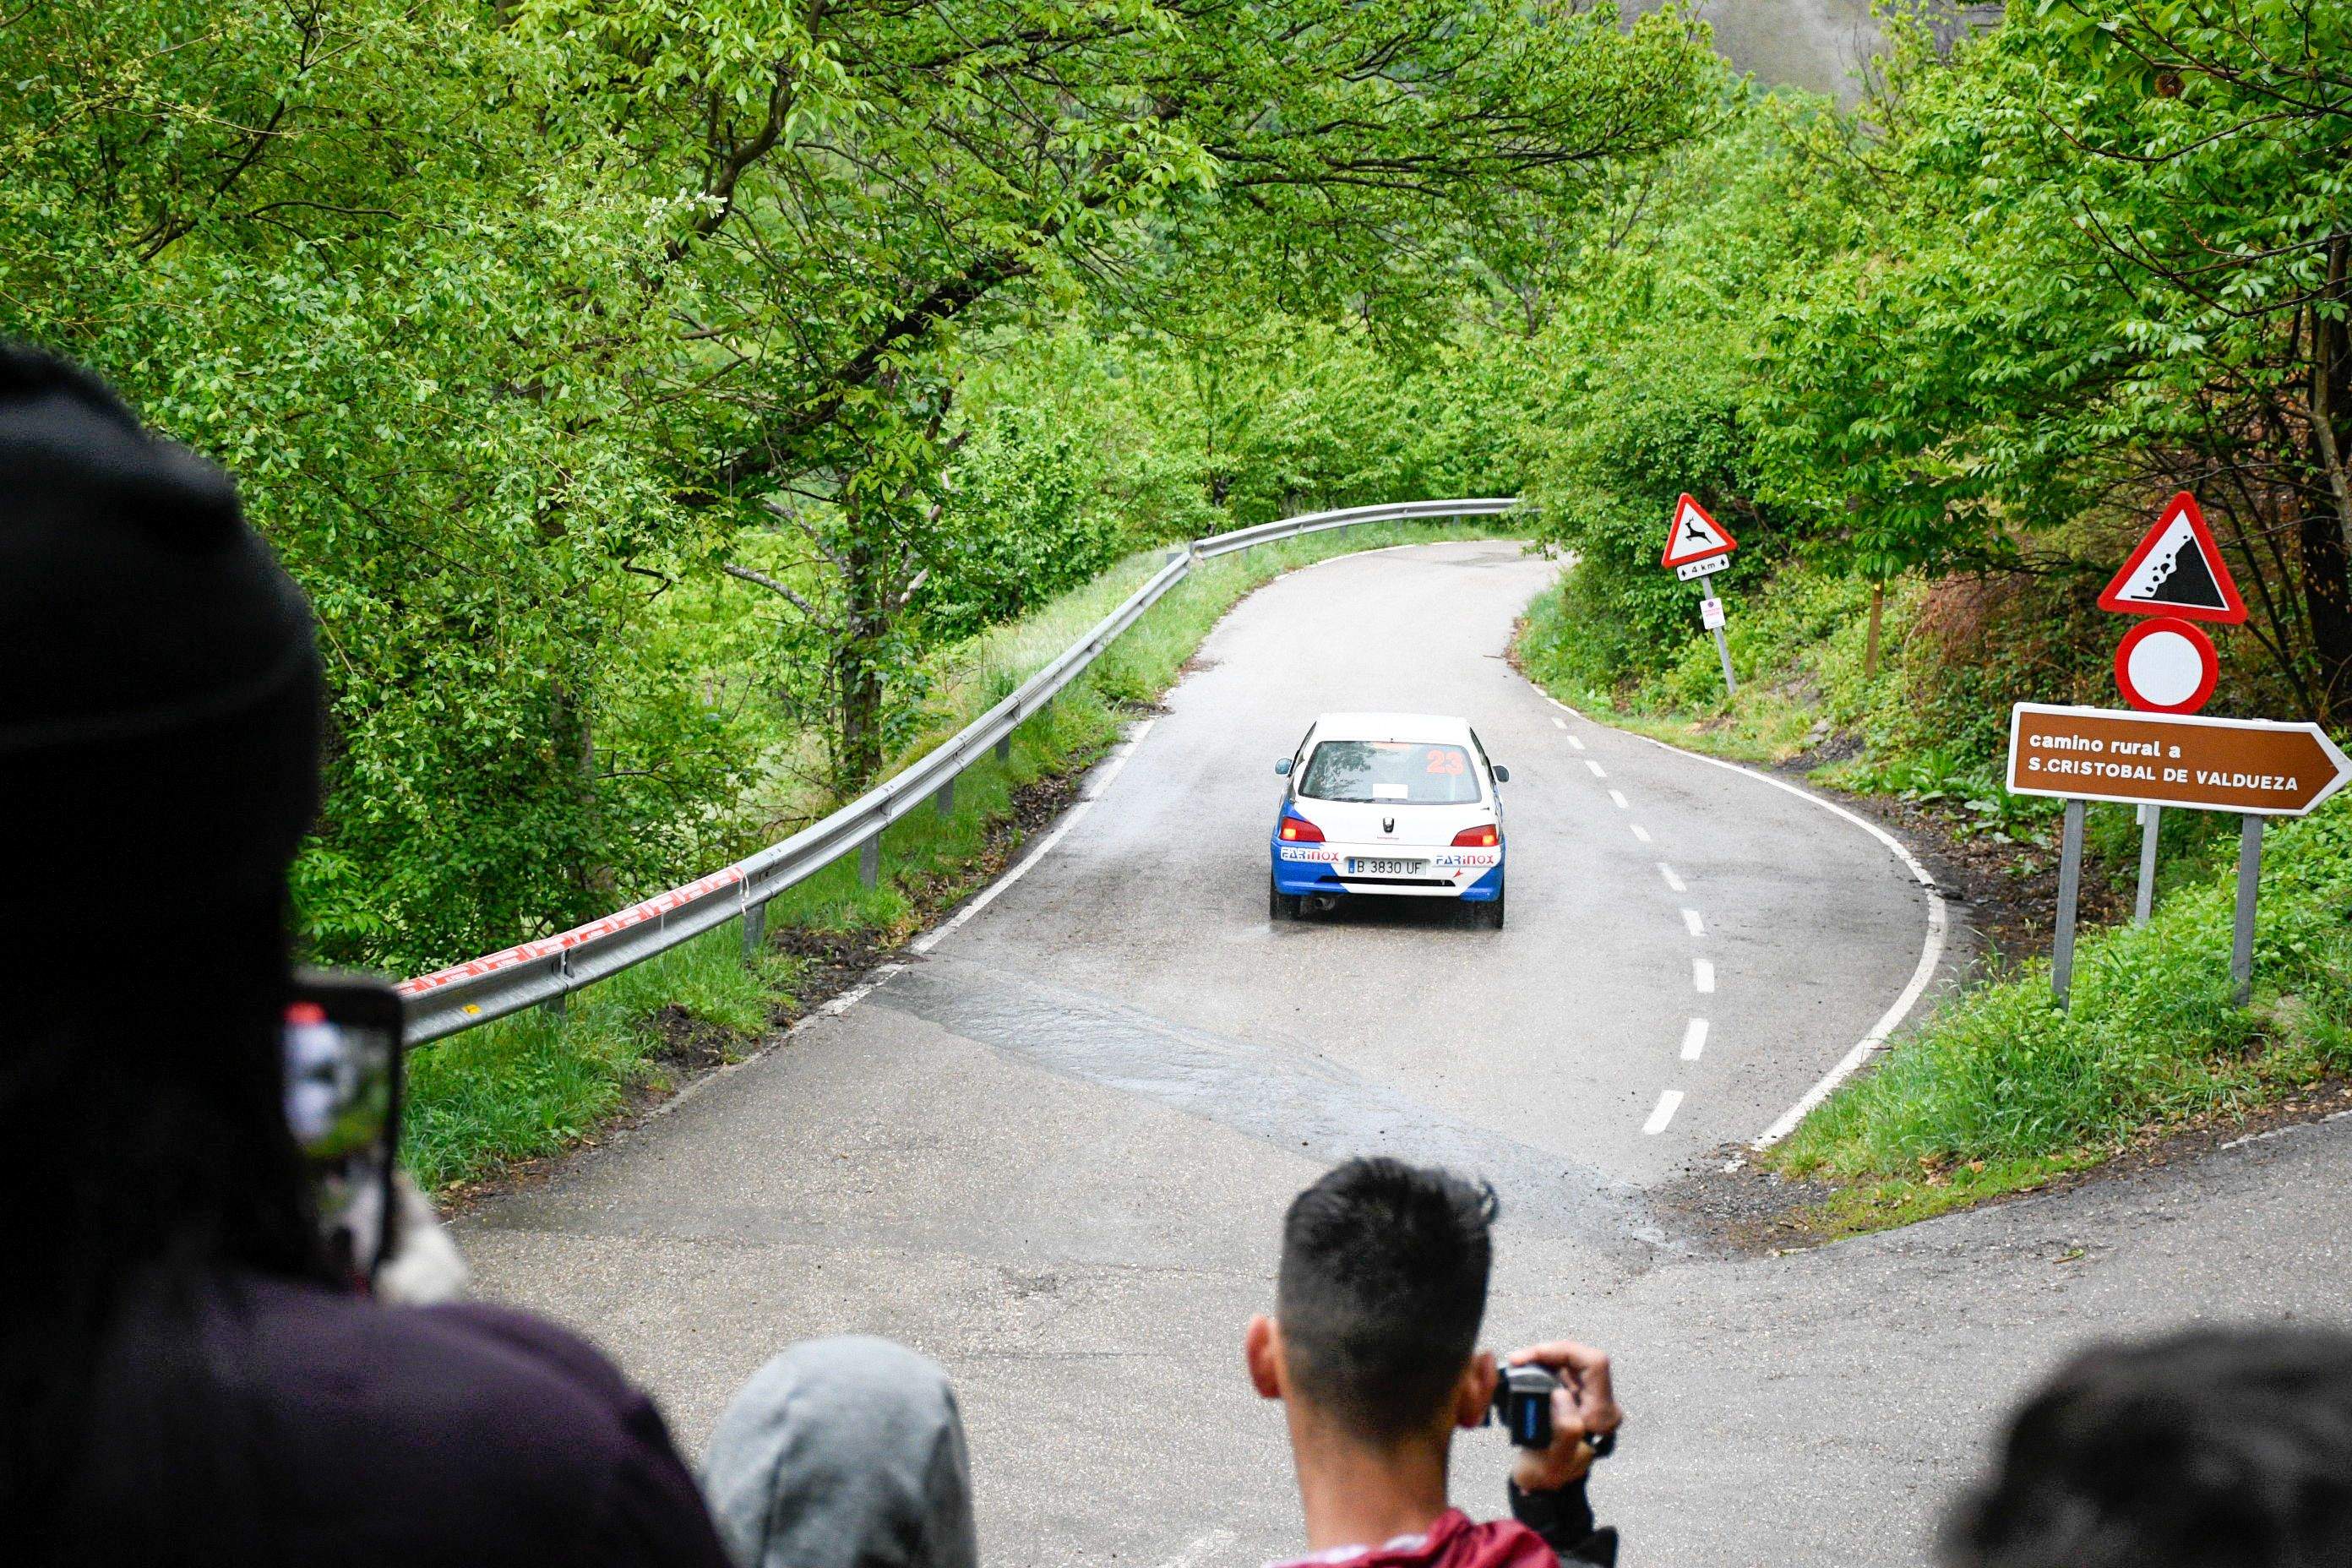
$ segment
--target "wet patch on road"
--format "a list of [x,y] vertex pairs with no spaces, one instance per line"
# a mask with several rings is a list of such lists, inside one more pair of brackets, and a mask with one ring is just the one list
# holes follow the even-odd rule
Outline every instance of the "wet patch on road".
[[1383,1153],[1476,1173],[1492,1183],[1501,1198],[1505,1224],[1516,1231],[1575,1237],[1637,1270],[1682,1246],[1661,1227],[1640,1190],[1493,1129],[1464,1122],[1323,1060],[1167,1022],[1110,999],[957,960],[936,958],[897,974],[867,1005],[898,1011],[1061,1075],[1118,1089],[1277,1146],[1332,1163],[1357,1154]]

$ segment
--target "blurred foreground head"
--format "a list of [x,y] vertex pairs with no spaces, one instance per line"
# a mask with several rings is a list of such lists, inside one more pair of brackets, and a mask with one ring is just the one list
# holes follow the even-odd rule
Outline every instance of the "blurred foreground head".
[[[124,984],[69,993],[75,1005],[137,1005],[172,951],[204,950],[224,925],[278,917],[289,864],[315,809],[320,689],[310,618],[301,595],[244,522],[228,476],[185,448],[152,436],[95,379],[54,359],[0,346],[0,851],[12,889],[0,920],[22,965],[9,989],[50,997],[45,976],[66,957],[117,959]],[[61,941],[102,951],[56,952]]]
[[309,1276],[319,1268],[300,1163],[284,1120],[278,1034],[288,979],[286,874],[316,805],[320,691],[310,619],[302,596],[242,521],[232,482],[215,466],[150,433],[95,379],[52,358],[0,344],[0,952],[6,991],[0,1027],[0,1190],[9,1209],[13,1283],[0,1297],[0,1520],[67,1507],[90,1379],[140,1304],[187,1300],[224,1270]]
[[2322,1329],[2201,1329],[2142,1342],[2097,1348],[2067,1363],[2014,1416],[1990,1481],[1957,1510],[1947,1530],[1945,1562],[1952,1568],[2342,1568],[2352,1563],[2352,1336]]

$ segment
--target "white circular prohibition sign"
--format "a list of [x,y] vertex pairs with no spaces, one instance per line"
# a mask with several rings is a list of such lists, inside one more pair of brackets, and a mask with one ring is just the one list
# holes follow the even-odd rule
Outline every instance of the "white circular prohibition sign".
[[2200,707],[2210,696],[2219,672],[2213,645],[2194,626],[2167,616],[2146,622],[2127,635],[2116,654],[2116,675],[2125,695],[2134,707],[2155,711],[2189,711]]
[[2158,706],[2170,706],[2188,700],[2202,681],[2203,661],[2199,651],[2187,637],[2164,629],[2143,639],[2130,653],[2128,668],[2131,683],[2141,694]]

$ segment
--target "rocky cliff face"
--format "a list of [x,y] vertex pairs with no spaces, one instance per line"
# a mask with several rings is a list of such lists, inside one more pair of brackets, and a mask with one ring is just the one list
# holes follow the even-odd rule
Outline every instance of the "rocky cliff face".
[[[1704,0],[1699,13],[1713,24],[1717,47],[1739,68],[1767,86],[1785,84],[1832,95],[1849,106],[1860,93],[1860,72],[1879,43],[1868,0]],[[1979,0],[1973,4],[1951,5],[1947,29],[1953,34],[1996,25],[2003,9],[1998,0]]]

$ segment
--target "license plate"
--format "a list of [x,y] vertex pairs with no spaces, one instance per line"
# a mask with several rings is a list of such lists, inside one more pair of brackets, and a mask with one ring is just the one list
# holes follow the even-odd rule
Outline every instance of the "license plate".
[[1412,876],[1422,870],[1424,862],[1417,860],[1381,858],[1351,858],[1349,862],[1350,874],[1376,876]]

